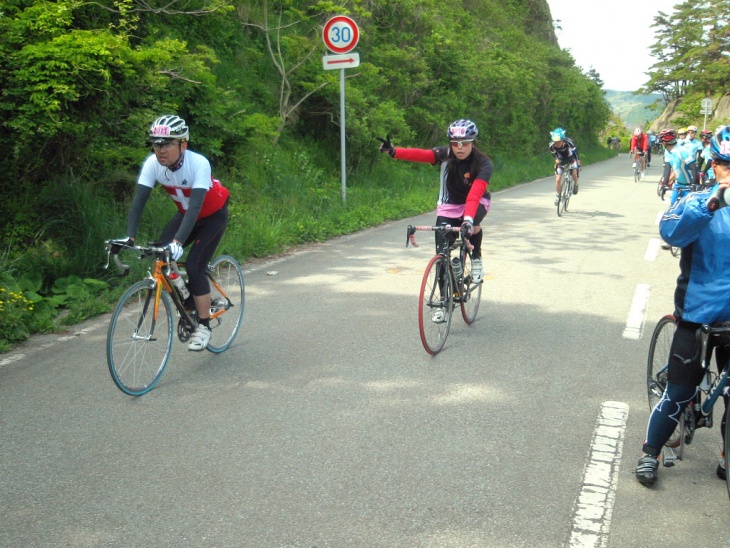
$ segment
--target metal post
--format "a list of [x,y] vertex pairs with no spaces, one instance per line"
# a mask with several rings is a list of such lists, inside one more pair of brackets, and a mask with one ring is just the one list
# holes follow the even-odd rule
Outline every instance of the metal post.
[[340,110],[341,132],[341,173],[342,197],[343,203],[346,203],[346,143],[345,120],[345,70],[344,68],[340,70]]

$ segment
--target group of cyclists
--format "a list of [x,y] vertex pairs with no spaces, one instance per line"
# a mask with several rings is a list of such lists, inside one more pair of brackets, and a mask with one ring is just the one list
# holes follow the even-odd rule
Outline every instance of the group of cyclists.
[[[657,480],[659,452],[672,434],[687,403],[692,400],[702,377],[700,351],[696,334],[702,324],[730,320],[730,302],[725,297],[730,291],[730,208],[725,208],[724,192],[730,185],[730,126],[719,127],[715,133],[705,130],[696,138],[697,126],[678,129],[663,129],[655,139],[664,149],[664,180],[673,187],[672,204],[662,218],[659,231],[666,242],[683,248],[675,298],[675,312],[678,322],[671,348],[667,388],[651,414],[641,457],[635,471],[638,482],[651,487]],[[210,163],[205,157],[188,149],[189,129],[185,121],[176,115],[164,115],[153,121],[148,133],[152,151],[142,166],[128,219],[128,236],[116,241],[128,245],[134,244],[143,210],[154,186],[159,183],[176,204],[178,210],[162,232],[161,242],[169,248],[171,259],[178,260],[183,254],[183,248],[192,244],[186,263],[190,289],[199,323],[187,347],[195,352],[205,349],[210,339],[210,288],[204,271],[227,227],[229,191],[212,177]],[[484,276],[481,255],[482,231],[480,225],[490,209],[489,183],[493,169],[491,159],[475,145],[479,133],[475,122],[461,118],[448,126],[446,134],[450,144],[429,149],[394,147],[388,135],[378,149],[395,159],[440,165],[440,187],[435,222],[460,226],[473,245],[472,275],[477,282]],[[556,206],[560,198],[560,175],[564,169],[572,169],[577,195],[580,160],[576,145],[562,127],[550,132],[549,150],[555,161]],[[636,128],[630,147],[638,161],[649,163],[653,134]],[[702,192],[692,192],[680,200],[680,191],[700,182],[715,187]],[[716,475],[726,477],[724,453]],[[724,367],[730,360],[730,356],[722,356],[717,367]],[[443,234],[436,232],[436,249],[440,247]]]

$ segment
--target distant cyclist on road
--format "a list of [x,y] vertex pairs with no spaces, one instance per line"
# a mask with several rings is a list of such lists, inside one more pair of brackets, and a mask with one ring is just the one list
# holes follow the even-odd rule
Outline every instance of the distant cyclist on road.
[[551,132],[551,141],[549,145],[549,149],[555,160],[555,180],[556,196],[554,205],[558,205],[561,198],[561,176],[563,172],[563,166],[567,166],[571,169],[574,182],[573,195],[577,194],[579,189],[579,180],[580,160],[578,150],[573,140],[567,137],[564,129],[559,127]]
[[675,203],[679,197],[688,191],[689,187],[696,179],[696,172],[697,166],[694,158],[690,153],[688,149],[677,144],[677,135],[675,131],[671,129],[666,129],[661,131],[659,137],[665,147],[664,160],[664,181],[672,188],[671,201],[671,206]]
[[632,167],[637,167],[637,163],[641,163],[640,167],[642,179],[646,176],[647,158],[647,151],[649,147],[649,141],[646,134],[639,128],[637,127],[634,131],[630,144],[630,154],[633,154],[634,160]]
[[[727,297],[730,292],[730,211],[724,199],[720,200],[720,209],[713,211],[708,210],[708,200],[715,191],[727,193],[730,186],[730,130],[722,130],[712,138],[710,145],[712,164],[718,183],[712,191],[692,193],[668,209],[660,223],[660,233],[664,240],[683,249],[680,261],[680,274],[675,292],[675,313],[677,326],[671,345],[669,360],[667,385],[663,395],[651,413],[643,446],[643,456],[639,459],[635,472],[638,481],[644,486],[652,486],[658,479],[659,454],[677,427],[684,408],[694,397],[704,374],[701,364],[703,349],[699,348],[698,329],[704,324],[730,321],[730,302]],[[715,358],[720,370],[725,367],[730,358],[725,351],[715,350]],[[726,455],[722,454],[716,473],[722,480],[726,477]],[[725,413],[720,431],[724,434]],[[723,397],[727,409],[728,395]]]
[[646,133],[648,140],[649,145],[647,151],[647,167],[650,167],[653,149],[654,149],[656,145],[657,137],[652,130],[648,130]]
[[[449,146],[438,146],[428,149],[394,147],[389,135],[384,139],[378,138],[382,143],[379,150],[395,159],[440,165],[440,190],[437,205],[437,214],[436,225],[446,224],[464,227],[469,235],[469,239],[474,248],[472,252],[472,276],[475,281],[481,281],[483,273],[481,246],[483,234],[480,224],[490,209],[490,194],[487,189],[493,172],[493,166],[490,158],[477,147],[475,142],[479,132],[475,123],[466,119],[459,119],[447,127],[447,137],[450,142]],[[435,232],[437,252],[446,240],[455,237],[455,235]]]

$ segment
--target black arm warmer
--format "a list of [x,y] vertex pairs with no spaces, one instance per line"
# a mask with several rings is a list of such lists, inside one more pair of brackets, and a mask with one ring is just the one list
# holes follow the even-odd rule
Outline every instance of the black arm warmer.
[[152,191],[152,188],[138,184],[135,193],[131,207],[128,216],[128,237],[132,238],[136,238],[138,229],[143,211],[146,203]]
[[208,189],[199,188],[192,190],[187,210],[184,216],[180,226],[174,238],[176,240],[182,244],[185,244],[197,220],[203,204]]
[[666,185],[667,184],[668,184],[670,179],[671,171],[671,166],[669,162],[665,162],[664,166],[663,175],[662,177]]

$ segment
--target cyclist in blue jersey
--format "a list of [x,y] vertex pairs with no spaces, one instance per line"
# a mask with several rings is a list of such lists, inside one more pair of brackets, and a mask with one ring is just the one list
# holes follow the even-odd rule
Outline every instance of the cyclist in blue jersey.
[[[638,481],[645,486],[652,486],[658,479],[658,456],[679,423],[679,419],[685,407],[694,397],[704,373],[701,365],[702,354],[697,333],[702,324],[730,321],[730,302],[727,297],[730,293],[730,209],[724,199],[724,194],[730,186],[730,129],[723,129],[711,138],[710,149],[717,183],[713,189],[690,194],[669,208],[660,222],[660,235],[672,245],[683,249],[680,261],[680,271],[675,292],[675,313],[677,326],[671,345],[668,368],[668,381],[664,393],[650,415],[642,455],[634,472]],[[726,352],[715,348],[715,357],[720,371],[730,360]],[[726,475],[725,455],[723,453],[716,474],[724,480]],[[728,396],[724,396],[726,409],[728,404]],[[724,434],[724,412],[721,430]]]
[[687,148],[678,145],[677,134],[671,129],[665,129],[660,132],[659,138],[665,147],[664,158],[664,180],[672,187],[671,202],[672,206],[678,198],[688,190],[690,185],[696,180],[696,170],[697,166],[694,157]]
[[657,138],[656,134],[651,130],[648,130],[646,133],[648,140],[649,145],[647,151],[647,167],[650,167],[651,159],[653,150],[656,146]]
[[551,132],[551,141],[549,145],[549,149],[555,160],[555,178],[556,196],[554,205],[558,205],[560,199],[562,166],[568,164],[572,172],[574,182],[573,195],[577,194],[579,187],[579,180],[580,160],[577,147],[571,138],[566,136],[566,131],[562,128],[557,128]]

